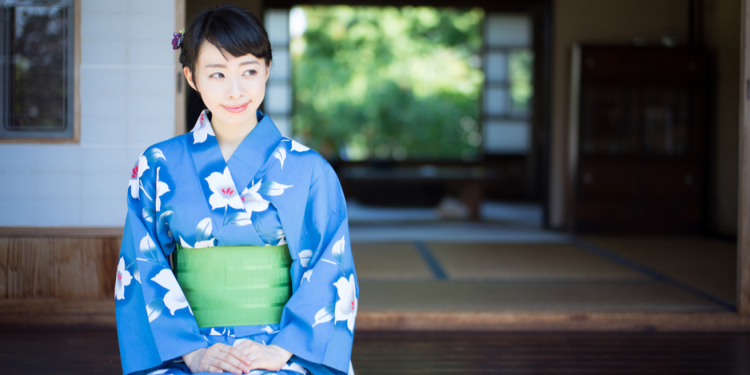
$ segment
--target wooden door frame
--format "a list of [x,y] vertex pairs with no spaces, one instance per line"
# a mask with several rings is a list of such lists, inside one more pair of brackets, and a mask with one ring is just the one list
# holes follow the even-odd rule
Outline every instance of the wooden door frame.
[[[186,124],[186,92],[188,88],[187,82],[183,76],[182,66],[179,62],[180,48],[174,52],[175,70],[174,74],[175,80],[175,109],[174,136],[185,134]],[[175,32],[186,28],[186,0],[175,0]]]
[[737,300],[739,314],[743,316],[750,316],[750,161],[750,33],[750,0],[742,0],[741,17],[741,46],[740,83],[739,87],[740,101],[740,120],[739,133],[740,137],[739,184],[738,241]]

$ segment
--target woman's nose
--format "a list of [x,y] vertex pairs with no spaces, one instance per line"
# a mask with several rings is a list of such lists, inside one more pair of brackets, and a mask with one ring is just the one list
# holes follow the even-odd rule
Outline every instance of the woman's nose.
[[229,85],[227,93],[228,98],[237,98],[242,96],[243,95],[243,91],[241,86],[240,79],[239,77],[236,77],[229,79]]

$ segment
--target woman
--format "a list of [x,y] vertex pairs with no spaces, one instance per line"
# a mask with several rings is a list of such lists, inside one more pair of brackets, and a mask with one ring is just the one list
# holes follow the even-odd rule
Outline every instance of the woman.
[[257,110],[263,99],[272,57],[267,34],[256,17],[239,7],[224,5],[199,13],[184,34],[175,34],[174,48],[181,48],[180,58],[187,81],[200,94],[206,107],[191,132],[151,146],[141,155],[132,171],[128,199],[128,211],[116,279],[116,306],[119,343],[124,374],[143,372],[157,374],[219,373],[338,374],[352,373],[350,358],[358,299],[358,286],[350,248],[346,207],[340,184],[332,168],[318,153],[280,134],[270,118]]

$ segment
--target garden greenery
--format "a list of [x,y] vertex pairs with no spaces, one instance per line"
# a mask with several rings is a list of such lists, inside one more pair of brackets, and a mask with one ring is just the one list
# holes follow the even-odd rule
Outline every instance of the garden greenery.
[[290,44],[293,66],[294,113],[292,121],[294,136],[329,158],[340,157],[347,160],[384,159],[454,159],[472,160],[480,155],[482,138],[479,127],[480,99],[484,77],[481,68],[482,26],[484,14],[481,9],[458,10],[423,7],[402,7],[303,6],[292,9],[292,28],[301,19],[306,26],[297,36],[293,30]]

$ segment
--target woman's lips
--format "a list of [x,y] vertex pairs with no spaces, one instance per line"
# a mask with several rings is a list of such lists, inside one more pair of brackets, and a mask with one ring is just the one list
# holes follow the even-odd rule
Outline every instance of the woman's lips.
[[222,105],[223,108],[228,111],[234,113],[239,113],[243,111],[248,107],[249,103],[250,102],[248,102],[244,104],[239,106],[230,106]]

